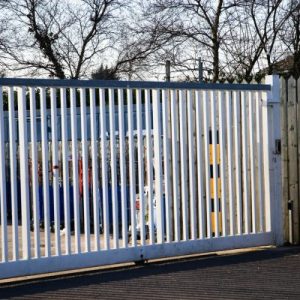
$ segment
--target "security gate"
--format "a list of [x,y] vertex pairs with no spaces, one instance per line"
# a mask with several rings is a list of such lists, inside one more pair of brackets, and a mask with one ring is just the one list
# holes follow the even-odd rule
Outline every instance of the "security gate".
[[[267,77],[266,84],[221,84],[100,81],[9,79],[0,79],[0,169],[1,247],[0,278],[33,274],[195,253],[281,243],[280,174],[280,157],[276,151],[276,140],[280,139],[278,77]],[[8,127],[3,121],[8,116]]]

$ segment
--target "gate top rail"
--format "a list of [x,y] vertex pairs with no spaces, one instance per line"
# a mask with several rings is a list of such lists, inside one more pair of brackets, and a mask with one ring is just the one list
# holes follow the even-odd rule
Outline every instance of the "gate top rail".
[[271,85],[263,84],[228,83],[207,83],[185,82],[171,82],[139,81],[129,81],[107,80],[85,80],[63,79],[44,79],[22,78],[0,78],[0,86],[20,86],[43,87],[62,87],[85,88],[131,88],[154,89],[183,89],[206,90],[234,90],[247,91],[245,90],[254,91],[271,91]]

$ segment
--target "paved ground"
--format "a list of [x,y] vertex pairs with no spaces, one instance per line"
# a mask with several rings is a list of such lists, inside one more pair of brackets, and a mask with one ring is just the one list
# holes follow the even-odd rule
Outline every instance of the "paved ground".
[[159,262],[133,267],[107,271],[101,271],[49,279],[42,279],[14,284],[0,284],[0,299],[35,299],[39,298],[46,299],[263,299],[300,299],[300,247],[287,248],[271,249],[240,254],[220,255],[205,257],[196,257],[169,262]]

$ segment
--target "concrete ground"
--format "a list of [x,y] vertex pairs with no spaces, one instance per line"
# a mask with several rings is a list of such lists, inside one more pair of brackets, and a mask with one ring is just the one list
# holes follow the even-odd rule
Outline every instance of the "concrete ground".
[[109,270],[96,270],[83,273],[79,273],[48,278],[39,278],[16,282],[0,283],[0,299],[98,299],[300,299],[300,247],[284,247],[276,249],[272,248],[256,251],[238,253],[230,252],[205,256],[195,256],[178,260],[153,262],[138,266],[121,267]]

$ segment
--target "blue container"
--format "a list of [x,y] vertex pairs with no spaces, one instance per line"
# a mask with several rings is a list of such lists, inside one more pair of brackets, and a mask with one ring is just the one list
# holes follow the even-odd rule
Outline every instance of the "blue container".
[[[49,204],[50,222],[54,224],[54,206],[53,187],[49,185]],[[60,222],[63,227],[64,221],[64,201],[63,186],[60,186],[59,189],[60,202],[59,206],[60,216]],[[109,224],[112,228],[113,213],[112,198],[112,189],[110,185],[108,188],[108,197],[109,219]],[[39,188],[39,194],[40,222],[43,223],[44,219],[44,209],[43,192],[43,188],[41,185]],[[122,219],[121,193],[121,189],[118,185],[117,190],[118,217],[119,224],[121,225]],[[70,187],[70,221],[74,221],[74,210],[73,187],[71,184]],[[102,212],[103,204],[103,196],[102,198],[103,193],[102,189],[99,189],[99,213],[100,227],[102,224],[103,216]],[[129,215],[130,217],[129,187],[126,188],[127,204],[127,211],[128,225],[130,225],[130,220]],[[90,196],[90,219],[92,223],[93,217],[93,202]],[[83,207],[83,201],[80,197],[79,202],[79,206],[80,214],[82,217]],[[91,189],[89,194],[92,195]]]

